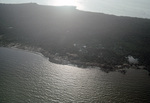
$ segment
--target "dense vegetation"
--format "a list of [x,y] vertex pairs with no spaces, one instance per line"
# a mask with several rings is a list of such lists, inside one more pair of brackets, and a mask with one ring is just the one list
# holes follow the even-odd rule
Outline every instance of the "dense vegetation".
[[49,56],[51,62],[54,58],[46,53],[53,55],[58,56],[71,62],[76,64],[83,63],[88,63],[92,65],[105,64],[110,65],[121,65],[128,62],[127,61],[126,57],[131,54],[134,58],[138,58],[139,62],[139,65],[144,65],[149,67],[150,55],[150,19],[145,19],[126,17],[121,17],[99,13],[86,12],[77,10],[73,7],[62,7],[42,6],[35,4],[0,4],[0,42],[1,46],[6,46],[11,43],[16,44],[21,44],[25,46],[29,46],[38,48],[42,48],[42,52],[45,56]]

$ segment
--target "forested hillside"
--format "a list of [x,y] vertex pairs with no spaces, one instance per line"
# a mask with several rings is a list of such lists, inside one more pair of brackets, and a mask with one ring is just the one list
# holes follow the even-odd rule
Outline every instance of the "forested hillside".
[[121,17],[99,13],[95,13],[76,10],[75,7],[63,7],[43,6],[32,3],[30,4],[0,4],[0,46],[7,46],[11,44],[15,45],[20,44],[23,46],[29,46],[38,48],[42,48],[42,53],[50,58],[50,61],[53,61],[53,57],[47,54],[54,55],[64,59],[78,65],[79,64],[85,64],[98,66],[105,65],[113,66],[116,65],[123,65],[124,63],[128,63],[127,58],[130,55],[138,59],[139,63],[138,65],[143,65],[148,67],[150,59],[150,19],[145,19],[126,17]]

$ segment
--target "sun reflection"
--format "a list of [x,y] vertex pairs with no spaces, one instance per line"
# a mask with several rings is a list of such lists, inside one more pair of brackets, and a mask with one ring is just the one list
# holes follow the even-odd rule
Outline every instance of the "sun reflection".
[[53,5],[58,6],[76,6],[76,4],[75,0],[53,0]]
[[50,0],[45,2],[47,3],[45,4],[56,6],[74,6],[77,8],[75,9],[84,10],[84,4],[83,6],[81,0]]

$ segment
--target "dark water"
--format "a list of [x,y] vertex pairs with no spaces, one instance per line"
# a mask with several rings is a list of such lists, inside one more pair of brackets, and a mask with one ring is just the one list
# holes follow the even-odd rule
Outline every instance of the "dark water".
[[58,102],[67,103],[124,103],[148,103],[150,96],[150,78],[147,71],[143,70],[137,70],[131,69],[127,70],[127,74],[125,75],[118,72],[105,73],[100,70],[95,68],[83,69],[75,67],[59,65],[51,63],[47,59],[40,55],[25,51],[16,49],[0,48],[0,103],[60,103]]

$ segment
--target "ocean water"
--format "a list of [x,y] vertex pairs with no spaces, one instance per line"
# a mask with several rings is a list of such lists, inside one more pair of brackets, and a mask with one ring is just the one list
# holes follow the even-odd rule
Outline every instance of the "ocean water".
[[150,0],[0,0],[1,3],[22,3],[33,2],[44,5],[53,5],[55,6],[60,5],[58,6],[65,5],[73,5],[77,6],[77,9],[85,11],[97,12],[109,14],[120,16],[128,16],[133,17],[146,18],[150,18]]
[[1,46],[0,51],[0,103],[148,103],[150,100],[150,78],[147,71],[143,70],[128,69],[126,74],[124,75],[118,72],[114,72],[106,73],[102,71],[98,68],[86,68],[86,69],[65,65],[60,65],[49,62],[48,59],[39,54],[26,51],[17,49],[7,48],[2,48]]

